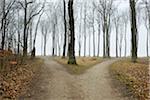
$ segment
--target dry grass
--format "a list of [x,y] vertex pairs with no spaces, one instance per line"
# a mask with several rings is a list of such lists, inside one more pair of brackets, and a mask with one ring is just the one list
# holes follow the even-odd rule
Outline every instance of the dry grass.
[[83,73],[88,69],[94,65],[95,65],[102,62],[102,61],[106,60],[106,59],[94,57],[78,57],[76,58],[77,64],[78,65],[69,65],[67,64],[68,60],[67,58],[63,59],[58,57],[53,58],[59,63],[63,65],[64,65],[64,66],[67,70],[69,73],[74,74],[82,74]]
[[41,59],[36,59],[32,60],[30,59],[26,59],[23,64],[20,64],[16,66],[9,66],[7,67],[12,67],[11,70],[6,69],[0,72],[0,99],[14,99],[18,97],[21,93],[25,92],[27,87],[33,78],[35,74],[43,62]]
[[149,67],[149,63],[148,58],[142,58],[138,59],[137,63],[133,63],[128,59],[121,60],[113,64],[112,65],[110,69],[110,73],[111,71],[112,73],[117,80],[127,88],[127,91],[130,91],[130,95],[132,95],[140,100],[145,100],[150,99],[149,94],[150,85],[149,80],[150,82]]

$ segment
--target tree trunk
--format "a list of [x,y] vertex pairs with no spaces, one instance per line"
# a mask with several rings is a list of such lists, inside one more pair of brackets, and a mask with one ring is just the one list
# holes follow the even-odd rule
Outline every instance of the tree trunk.
[[[94,25],[93,25],[93,56],[95,57],[95,29],[94,29]],[[93,23],[94,24],[94,23]]]
[[107,21],[105,17],[105,15],[103,15],[103,21],[104,19],[103,28],[103,58],[107,57],[106,56],[106,28],[107,26],[106,25]]
[[63,0],[64,6],[64,28],[65,32],[64,36],[64,40],[63,53],[63,58],[65,58],[66,52],[66,48],[67,36],[67,28],[66,15],[66,5],[65,0]]
[[20,32],[18,30],[18,45],[17,52],[19,56],[20,53]]
[[105,51],[105,24],[103,27],[103,58],[107,57],[106,56]]
[[132,51],[132,62],[136,62],[137,58],[137,28],[136,23],[137,25],[136,20],[136,13],[135,4],[135,0],[130,0],[130,4],[131,16],[131,34],[132,32],[131,36],[132,34],[131,40],[132,48],[131,53]]
[[100,53],[100,32],[101,34],[100,30],[100,26],[101,26],[99,22],[98,29],[98,50],[97,57],[99,57]]
[[86,55],[86,35],[84,33],[84,58]]
[[92,18],[93,22],[92,26],[93,30],[93,55],[95,58],[95,34],[94,21],[94,13],[95,9],[93,7],[93,20]]
[[106,57],[109,58],[110,58],[110,15],[109,13],[109,18],[107,23],[106,24]]
[[68,64],[76,64],[75,51],[75,38],[74,25],[74,20],[73,7],[73,0],[69,0],[68,5],[69,20],[69,24],[70,28],[69,26],[70,30],[70,35],[69,48],[69,57]]
[[125,49],[124,56],[126,57],[127,45],[126,37],[127,29],[127,25],[125,23],[125,35],[124,39],[125,45]]
[[24,57],[27,56],[27,1],[25,0],[24,14],[24,25],[23,38],[23,45],[24,43],[23,50],[23,55]]
[[149,57],[149,46],[148,48],[149,44],[149,31],[147,31],[147,34],[146,45],[147,57]]
[[5,0],[3,0],[3,6],[2,10],[3,8],[2,13],[3,13],[2,22],[1,29],[2,27],[2,36],[1,47],[2,45],[1,49],[4,50],[5,40],[6,30],[6,26],[5,28],[6,24],[5,26],[6,22],[5,9]]
[[53,43],[52,50],[52,56],[55,56],[55,24],[54,26],[52,39]]
[[91,55],[91,36],[90,29],[88,29],[89,31],[89,58]]
[[47,42],[46,37],[48,35],[45,35],[44,38],[44,56],[46,56],[46,40]]
[[[30,24],[30,30],[29,28],[30,32],[30,52],[31,52],[33,47],[32,46],[32,34],[33,36],[32,31],[32,21]],[[31,53],[31,55],[32,55],[32,54]]]
[[84,58],[86,55],[86,4],[85,2],[84,13]]
[[118,27],[116,27],[116,56],[118,59]]

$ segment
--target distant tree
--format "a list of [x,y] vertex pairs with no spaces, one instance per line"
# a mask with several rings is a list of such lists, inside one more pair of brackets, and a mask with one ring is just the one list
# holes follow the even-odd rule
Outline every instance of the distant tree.
[[136,7],[135,9],[136,4],[135,0],[129,0],[130,8],[131,15],[130,13],[131,19],[131,42],[132,46],[131,50],[132,56],[132,62],[136,62],[137,58],[137,27],[136,23],[137,25],[136,18]]
[[149,56],[149,42],[150,32],[148,20],[147,12],[145,10],[145,15],[143,17],[144,24],[147,31],[146,44],[146,54],[148,58]]
[[110,27],[111,21],[111,17],[115,9],[114,0],[98,0],[100,1],[95,3],[98,3],[94,5],[97,5],[97,11],[99,12],[101,19],[103,34],[103,56],[104,58],[107,57],[109,58],[110,56],[110,31],[111,25]]
[[49,26],[47,21],[46,20],[42,20],[40,24],[41,26],[41,32],[43,36],[44,42],[44,56],[46,56],[46,48],[48,36],[49,30]]
[[116,32],[116,57],[118,57],[118,36],[120,23],[120,16],[118,14],[118,12],[113,20]]
[[149,48],[150,34],[150,1],[148,0],[143,0],[142,3],[143,1],[145,14],[143,17],[144,22],[147,32],[146,45],[147,58],[148,56],[149,58]]
[[95,24],[94,26],[95,22],[95,7],[93,7],[92,12],[92,24],[93,36],[93,56],[95,57],[96,56],[95,51],[95,26],[94,28]]
[[9,20],[8,17],[10,13],[10,11],[11,11],[14,4],[15,4],[16,0],[10,0],[10,2],[6,2],[6,0],[2,0],[1,4],[2,3],[1,7],[2,5],[2,14],[1,25],[0,30],[2,34],[1,36],[2,38],[1,45],[1,49],[4,50],[5,42],[6,34],[6,30],[9,23],[8,24]]
[[[35,16],[39,15],[43,8],[43,6],[38,10],[37,11],[39,4],[36,3],[36,1],[31,1],[25,0],[23,1],[18,1],[18,3],[22,6],[24,15],[24,22],[23,37],[23,56],[27,56],[28,41],[28,31],[30,22],[32,21]],[[29,7],[30,5],[30,9]]]
[[97,17],[98,30],[98,48],[97,57],[99,57],[100,53],[100,41],[101,29],[101,24],[100,20],[101,22],[100,18],[100,14],[98,13],[97,15],[98,19]]
[[52,56],[56,56],[54,55],[58,53],[55,52],[57,52],[57,48],[56,49],[55,46],[58,47],[56,45],[56,28],[58,23],[56,11],[55,13],[54,11],[53,15],[52,19],[53,17],[52,24]]
[[82,14],[83,10],[82,12],[83,7],[81,6],[83,6],[81,2],[80,7],[80,12],[79,17],[80,15],[79,23],[79,27],[78,40],[79,52],[79,58],[81,55],[81,44],[82,40],[81,42],[82,33],[81,35],[82,31]]
[[68,4],[68,8],[69,20],[69,29],[70,33],[69,42],[69,51],[68,49],[69,57],[68,64],[76,64],[75,51],[75,37],[74,24],[74,20],[73,7],[73,0],[69,0]]
[[125,29],[124,34],[125,32],[124,36],[124,40],[125,46],[124,56],[126,57],[127,49],[127,39],[126,41],[127,37],[127,34],[126,36],[127,32],[127,27],[129,19],[129,17],[126,11],[124,12],[123,13],[122,18],[124,26],[124,31]]
[[44,12],[42,12],[39,16],[38,20],[36,24],[34,36],[33,42],[33,46],[31,54],[31,57],[35,57],[36,53],[36,49],[35,46],[37,35],[38,27],[40,23],[41,18]]
[[122,57],[122,48],[123,36],[123,30],[122,32],[123,28],[124,30],[123,23],[122,21],[119,22],[121,23],[119,29],[120,29],[119,36],[120,37],[119,42],[119,49],[120,57]]
[[87,2],[85,2],[84,9],[84,58],[86,55],[86,36],[87,38],[86,34],[87,36],[86,28],[87,22],[86,24],[87,18]]

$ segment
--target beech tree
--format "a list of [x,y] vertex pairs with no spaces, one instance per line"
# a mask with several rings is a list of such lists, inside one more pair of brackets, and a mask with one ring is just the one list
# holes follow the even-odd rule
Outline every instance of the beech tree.
[[87,37],[86,39],[87,35],[86,37],[87,34],[86,29],[87,22],[86,24],[87,18],[87,2],[85,2],[84,9],[84,58],[86,55],[86,41]]
[[6,35],[6,30],[9,23],[8,24],[9,20],[8,22],[8,17],[10,13],[10,9],[11,11],[14,4],[15,4],[16,0],[11,0],[8,2],[5,1],[7,0],[2,0],[1,4],[2,2],[2,12],[1,25],[0,30],[2,34],[1,36],[2,38],[1,45],[1,49],[4,50],[5,41]]
[[[18,3],[22,6],[24,15],[24,22],[23,37],[23,56],[27,56],[28,41],[28,31],[30,22],[32,21],[35,16],[39,15],[43,8],[43,6],[37,11],[39,5],[35,3],[37,2],[35,1],[31,1],[25,0],[23,1],[18,1]],[[33,9],[30,9],[32,11],[29,12],[29,5],[31,7],[32,5]]]
[[69,57],[68,64],[76,64],[75,51],[75,37],[74,24],[74,20],[73,7],[73,0],[69,0],[68,4],[68,8],[69,20],[69,33],[70,31],[69,36],[69,50],[68,48]]
[[39,24],[42,16],[44,12],[42,12],[39,16],[38,20],[36,24],[34,36],[33,42],[33,46],[31,54],[31,57],[35,57],[36,51],[35,45],[36,41],[37,33]]
[[49,25],[47,21],[46,20],[42,20],[40,24],[41,28],[41,32],[43,36],[44,42],[44,56],[46,56],[46,48],[48,36],[49,30]]
[[145,27],[147,31],[146,45],[146,52],[148,58],[149,56],[149,49],[150,35],[150,1],[148,0],[143,0],[144,8],[145,13],[143,17]]
[[118,57],[118,36],[119,32],[120,20],[120,15],[119,17],[118,13],[116,13],[115,18],[113,20],[115,28],[116,34],[116,57]]
[[114,0],[99,0],[97,3],[99,4],[95,4],[97,7],[97,11],[99,12],[101,19],[103,35],[103,55],[104,59],[106,57],[110,57],[110,31],[111,17],[115,9]]
[[131,46],[132,44],[131,48],[132,60],[132,62],[136,62],[137,58],[137,27],[136,23],[137,25],[136,18],[136,7],[135,9],[136,4],[135,0],[129,0],[130,8],[131,15],[130,13],[131,19]]
[[66,52],[67,38],[67,27],[66,14],[66,2],[67,1],[63,0],[64,10],[64,17],[63,15],[64,19],[64,40],[63,53],[63,58],[65,58]]
[[127,27],[129,19],[129,17],[127,13],[127,11],[125,11],[124,13],[123,11],[122,20],[123,20],[124,32],[125,33],[124,36],[124,40],[125,46],[124,55],[126,58],[127,48],[127,39],[126,41],[127,37]]

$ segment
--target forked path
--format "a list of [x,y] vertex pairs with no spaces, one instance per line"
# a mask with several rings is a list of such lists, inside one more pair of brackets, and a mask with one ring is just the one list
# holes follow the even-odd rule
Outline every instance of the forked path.
[[111,86],[111,79],[109,75],[109,68],[108,70],[109,65],[116,61],[117,60],[113,60],[105,61],[101,63],[94,66],[81,75],[72,75],[67,72],[63,66],[54,61],[47,58],[43,58],[45,63],[41,69],[38,76],[37,77],[33,83],[32,89],[26,94],[27,95],[22,97],[19,99],[26,100],[128,100],[121,96],[122,95],[113,88]]

